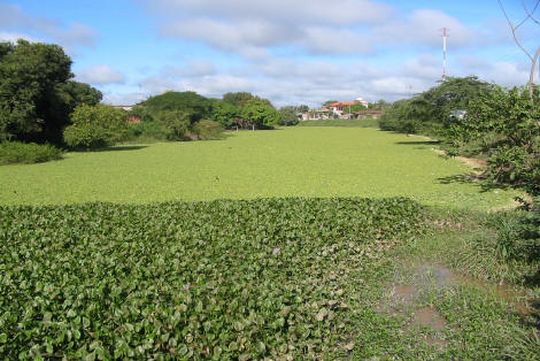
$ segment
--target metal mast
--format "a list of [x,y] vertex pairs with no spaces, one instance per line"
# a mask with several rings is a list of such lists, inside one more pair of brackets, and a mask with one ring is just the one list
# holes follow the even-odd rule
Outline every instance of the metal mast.
[[443,29],[442,27],[443,47],[443,66],[442,81],[446,80],[447,74],[447,46],[448,32],[448,28],[444,27]]

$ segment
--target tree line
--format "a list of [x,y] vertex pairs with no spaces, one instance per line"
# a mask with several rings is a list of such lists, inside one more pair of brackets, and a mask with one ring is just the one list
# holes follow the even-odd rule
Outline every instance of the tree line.
[[516,220],[501,235],[501,254],[505,257],[514,257],[527,259],[540,265],[540,88],[532,83],[522,87],[505,88],[499,85],[483,81],[475,77],[464,78],[449,78],[428,90],[409,99],[397,101],[387,109],[380,122],[381,129],[404,133],[423,134],[438,139],[443,149],[451,156],[460,155],[484,159],[487,165],[483,173],[480,177],[485,187],[514,187],[525,190],[532,199],[520,199],[523,210],[527,211],[516,216]]
[[[54,145],[59,148],[80,149],[94,149],[137,138],[164,140],[199,140],[221,138],[224,129],[268,129],[278,125],[295,125],[298,121],[298,113],[308,106],[275,108],[269,100],[246,92],[227,93],[220,99],[206,98],[194,92],[180,92],[170,91],[156,96],[152,96],[136,105],[132,111],[128,112],[101,103],[103,96],[101,92],[88,84],[76,81],[71,70],[72,61],[60,46],[53,44],[35,43],[19,39],[16,43],[0,41],[0,139],[2,154],[7,156],[0,159],[0,163],[18,162],[22,156],[28,162],[37,159],[45,159],[44,154],[50,154],[51,147],[24,146],[31,143]],[[29,157],[34,152],[44,149],[41,156]],[[128,119],[139,119],[141,123],[129,124]],[[50,159],[59,158],[57,154]]]

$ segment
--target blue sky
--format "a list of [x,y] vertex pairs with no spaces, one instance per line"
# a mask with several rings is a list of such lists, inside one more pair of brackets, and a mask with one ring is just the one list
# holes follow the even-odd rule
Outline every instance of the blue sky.
[[[73,60],[73,71],[78,80],[88,82],[103,91],[106,103],[130,104],[167,90],[194,90],[205,96],[218,97],[228,91],[249,91],[271,99],[277,105],[304,103],[315,106],[328,99],[348,100],[359,97],[372,101],[380,99],[393,100],[409,96],[433,86],[440,79],[442,70],[442,42],[439,29],[449,27],[448,73],[453,76],[473,75],[508,86],[525,84],[528,78],[529,60],[512,41],[507,23],[495,0],[459,1],[418,0],[414,1],[334,0],[107,0],[49,0],[0,0],[0,40],[12,41],[18,38],[61,44]],[[519,34],[525,45],[532,53],[539,44],[540,26],[529,20]],[[502,0],[512,20],[518,22],[525,14],[519,1]],[[537,1],[525,1],[531,9]]]

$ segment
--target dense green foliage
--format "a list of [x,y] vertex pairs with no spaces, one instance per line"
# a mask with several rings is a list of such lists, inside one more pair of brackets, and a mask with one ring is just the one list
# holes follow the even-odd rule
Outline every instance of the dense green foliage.
[[165,136],[167,140],[188,140],[188,134],[191,128],[192,124],[192,119],[188,112],[186,112],[179,110],[163,110],[153,114],[156,123],[160,125],[164,132]]
[[533,194],[540,194],[540,99],[539,92],[535,92],[535,99],[531,101],[528,90],[524,88],[516,88],[508,90],[497,88],[473,102],[467,115],[462,119],[456,119],[450,127],[450,141],[455,148],[455,152],[459,152],[463,147],[477,154],[485,153],[489,157],[488,162],[487,177],[496,184],[502,184],[517,185],[525,188]]
[[210,142],[162,142],[137,146],[120,146],[100,152],[69,153],[63,161],[50,164],[0,167],[0,204],[58,204],[103,201],[130,203],[176,200],[249,199],[263,197],[322,197],[345,196],[380,197],[407,196],[425,204],[456,208],[492,209],[508,206],[519,192],[509,190],[483,191],[479,184],[447,181],[471,169],[452,158],[444,158],[432,151],[433,144],[424,139],[357,127],[288,127],[275,131],[247,132],[228,132],[226,141]]
[[96,105],[101,100],[102,94],[90,86],[70,80],[74,76],[71,72],[71,59],[66,55],[61,47],[54,45],[28,42],[20,39],[16,44],[8,43],[0,43],[0,141],[7,139],[16,139],[25,141],[52,142],[57,144],[62,142],[62,130],[70,122],[69,115],[78,104]]
[[359,111],[367,109],[363,104],[354,104],[354,105],[346,107],[344,110],[344,113],[347,114],[353,114]]
[[215,140],[224,138],[224,127],[219,123],[214,121],[208,120],[202,120],[196,124],[195,123],[194,130],[195,134],[199,140]]
[[285,106],[280,108],[279,110],[281,117],[279,124],[287,126],[297,125],[299,122],[299,114],[303,113],[307,113],[309,111],[309,107],[305,105],[300,105],[298,106]]
[[380,122],[381,129],[414,134],[425,134],[439,136],[444,135],[452,120],[455,113],[468,110],[471,103],[480,97],[490,93],[496,86],[479,80],[475,77],[466,77],[464,78],[449,78],[436,86],[410,99],[402,100],[396,102],[386,110]]
[[351,350],[345,345],[353,332],[350,322],[350,311],[344,301],[363,287],[360,283],[351,283],[349,273],[368,265],[373,255],[393,242],[406,239],[419,232],[423,212],[417,203],[397,198],[376,201],[363,199],[277,199],[246,201],[218,201],[206,203],[171,203],[137,206],[104,204],[58,207],[0,207],[0,352],[6,359],[75,358],[95,357],[101,359],[247,359],[274,358],[319,359]]
[[0,145],[0,164],[27,163],[39,163],[51,160],[57,160],[62,158],[62,150],[48,144],[23,143],[19,142],[2,142]]
[[123,110],[104,105],[100,105],[92,106],[83,104],[77,107],[71,116],[73,123],[64,130],[64,138],[65,142],[69,147],[77,149],[93,149],[113,145],[118,142],[123,140],[127,137],[128,127],[126,120],[126,115]]
[[183,92],[168,91],[160,95],[150,97],[150,98],[139,104],[139,107],[145,107],[149,112],[156,113],[167,111],[180,112],[184,113],[192,123],[196,122],[211,115],[211,101],[208,99],[194,92],[189,91]]
[[212,120],[220,124],[225,128],[230,128],[237,123],[240,118],[240,108],[233,104],[222,100],[216,99],[213,104]]
[[[518,88],[506,89],[496,85],[481,82],[474,78],[457,79],[453,78],[411,99],[397,102],[386,112],[381,121],[381,129],[410,133],[421,133],[435,136],[441,140],[443,148],[451,155],[463,155],[483,158],[487,159],[487,166],[482,175],[487,186],[509,186],[521,188],[537,197],[540,193],[540,92],[538,88],[534,89],[532,98],[528,88]],[[537,262],[540,258],[540,211],[537,202],[529,205],[530,211],[524,217],[519,216],[500,232],[498,247],[502,257],[528,259]]]
[[244,128],[255,129],[267,128],[279,123],[281,117],[268,100],[259,97],[246,92],[224,94],[223,99],[209,99],[192,92],[174,92],[170,91],[161,95],[152,97],[139,104],[131,111],[130,115],[140,118],[142,125],[131,126],[131,136],[143,139],[194,140],[214,139],[221,138],[224,129]]
[[248,124],[253,127],[258,128],[266,128],[271,127],[278,124],[281,120],[281,116],[279,112],[271,105],[267,102],[263,100],[251,100],[246,103],[246,105],[241,109],[241,113],[244,124]]
[[240,109],[244,108],[250,101],[260,101],[265,103],[271,107],[271,102],[268,100],[252,94],[248,92],[231,92],[223,95],[222,100],[226,103],[230,104]]

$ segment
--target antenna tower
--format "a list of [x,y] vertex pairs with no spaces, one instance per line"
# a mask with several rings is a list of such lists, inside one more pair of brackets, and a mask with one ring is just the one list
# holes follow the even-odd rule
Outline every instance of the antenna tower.
[[447,40],[449,35],[448,34],[448,28],[444,27],[442,28],[443,48],[443,65],[442,80],[445,81],[447,77]]

